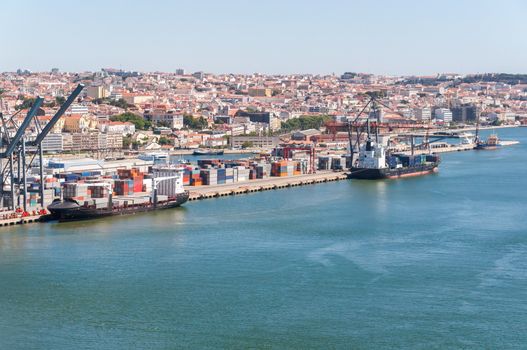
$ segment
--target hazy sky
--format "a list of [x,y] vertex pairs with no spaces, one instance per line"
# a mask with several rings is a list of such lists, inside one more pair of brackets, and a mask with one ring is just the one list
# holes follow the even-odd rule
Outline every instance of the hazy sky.
[[0,0],[0,71],[12,71],[20,68],[41,71],[57,67],[64,71],[100,70],[101,66],[143,71],[173,71],[180,67],[190,71],[202,70],[215,73],[340,73],[350,71],[397,75],[407,74],[499,72],[527,73],[527,0],[404,0],[400,1],[276,0],[255,1],[205,0],[183,1],[141,0]]

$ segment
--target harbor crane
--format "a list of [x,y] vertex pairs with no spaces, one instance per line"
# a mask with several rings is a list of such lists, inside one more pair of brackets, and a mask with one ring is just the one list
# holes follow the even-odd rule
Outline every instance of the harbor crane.
[[[413,156],[415,148],[420,148],[427,147],[430,152],[431,143],[447,138],[449,136],[441,135],[430,135],[430,129],[432,129],[431,120],[429,120],[427,125],[421,124],[394,124],[382,123],[377,112],[377,104],[391,110],[392,109],[374,96],[370,96],[369,100],[352,121],[345,123],[330,122],[327,128],[336,133],[338,129],[342,130],[344,129],[348,132],[350,150],[351,162],[353,165],[354,150],[360,143],[361,136],[365,128],[369,129],[371,128],[375,129],[376,141],[378,144],[378,129],[385,128],[389,130],[398,129],[425,129],[426,131],[424,135],[423,142],[417,145],[415,143],[415,139],[416,135],[410,134],[402,136],[410,138],[411,152]],[[366,123],[359,122],[359,118],[366,110],[370,106],[370,111],[373,111],[376,115],[376,121],[370,122],[369,116]],[[352,140],[353,128],[355,128],[356,134],[356,141],[354,146]]]
[[[39,154],[40,200],[40,205],[44,208],[44,186],[43,153],[42,142],[66,111],[79,95],[84,87],[84,84],[79,84],[70,95],[46,125],[41,129],[37,120],[35,120],[36,129],[38,133],[35,139],[31,141],[26,141],[25,132],[33,120],[42,104],[44,99],[38,96],[35,100],[21,124],[17,125],[12,116],[7,122],[2,116],[3,137],[1,141],[5,141],[7,145],[4,152],[0,153],[0,168],[2,172],[0,175],[0,194],[3,207],[4,193],[4,188],[8,178],[10,181],[10,209],[15,209],[15,184],[16,182],[19,192],[22,187],[23,203],[24,211],[27,211],[27,185],[26,174],[37,153]],[[36,147],[37,151],[29,163],[27,161],[27,146]],[[8,126],[8,121],[16,130],[15,136],[10,140]],[[17,156],[17,176],[15,181],[15,172],[14,168],[15,162],[14,154]],[[18,192],[17,205],[20,206],[20,194]],[[4,159],[8,160],[6,166],[2,163]],[[22,184],[20,179],[22,176]]]

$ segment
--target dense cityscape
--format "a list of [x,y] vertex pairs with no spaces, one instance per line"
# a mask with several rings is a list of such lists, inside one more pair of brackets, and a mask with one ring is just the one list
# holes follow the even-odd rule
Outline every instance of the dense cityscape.
[[[86,84],[83,93],[45,139],[43,146],[45,151],[83,151],[133,149],[146,150],[172,149],[263,147],[270,141],[256,136],[269,135],[280,135],[305,129],[321,129],[327,120],[344,121],[353,119],[364,106],[368,93],[376,92],[384,101],[382,122],[394,124],[420,122],[445,127],[473,124],[480,115],[482,124],[507,125],[527,123],[527,79],[523,76],[493,74],[468,76],[453,74],[441,74],[431,77],[391,77],[347,72],[339,76],[298,75],[282,76],[222,74],[216,75],[199,72],[188,74],[181,68],[174,73],[142,73],[103,68],[100,72],[62,73],[56,68],[48,72],[32,73],[26,70],[0,74],[1,112],[7,116],[28,108],[36,95],[43,96],[46,102],[37,114],[38,123],[45,125],[68,93],[79,83]],[[320,138],[328,146],[345,147],[346,139],[330,140]],[[25,113],[18,113],[18,118],[22,120]]]

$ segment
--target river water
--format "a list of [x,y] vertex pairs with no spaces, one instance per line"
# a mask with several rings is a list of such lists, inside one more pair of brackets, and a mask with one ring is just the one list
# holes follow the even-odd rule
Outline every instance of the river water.
[[64,224],[55,223],[30,225],[0,230],[0,349],[45,349],[308,348],[411,349],[454,348],[519,349],[527,347],[527,129],[500,130],[500,137],[520,140],[522,144],[497,150],[445,154],[439,174],[410,179],[386,181],[345,181],[187,203],[183,208],[134,216]]

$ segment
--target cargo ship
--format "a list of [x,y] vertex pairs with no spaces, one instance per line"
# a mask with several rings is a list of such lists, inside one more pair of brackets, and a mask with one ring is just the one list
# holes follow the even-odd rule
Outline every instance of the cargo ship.
[[170,169],[170,172],[157,172],[158,176],[165,174],[169,176],[160,176],[152,178],[153,189],[151,194],[130,196],[114,196],[111,183],[89,184],[92,185],[108,186],[108,198],[97,198],[89,200],[83,202],[73,197],[66,197],[63,199],[55,199],[47,208],[50,214],[41,220],[43,221],[58,220],[59,222],[83,220],[120,215],[124,215],[163,209],[167,209],[177,207],[188,201],[189,196],[189,192],[183,189],[183,169]]
[[209,156],[214,155],[214,156],[218,155],[222,155],[224,154],[224,150],[208,150],[198,149],[193,151],[193,155],[204,156]]
[[117,205],[110,199],[107,204],[102,207],[97,204],[81,204],[76,200],[71,198],[67,198],[63,200],[57,199],[51,204],[47,208],[50,213],[49,217],[43,220],[57,220],[61,222],[70,221],[84,220],[110,216],[132,214],[162,209],[167,209],[177,207],[188,201],[189,195],[188,191],[178,194],[174,197],[168,197],[164,199],[152,200],[146,203]]
[[[440,157],[435,154],[405,155],[407,154],[389,154],[384,146],[378,142],[378,134],[376,134],[376,141],[372,140],[369,130],[369,120],[368,123],[368,131],[366,143],[359,147],[358,159],[352,164],[348,178],[353,179],[391,179],[418,176],[430,174],[438,171],[438,167],[440,163]],[[352,146],[350,140],[350,148]]]

